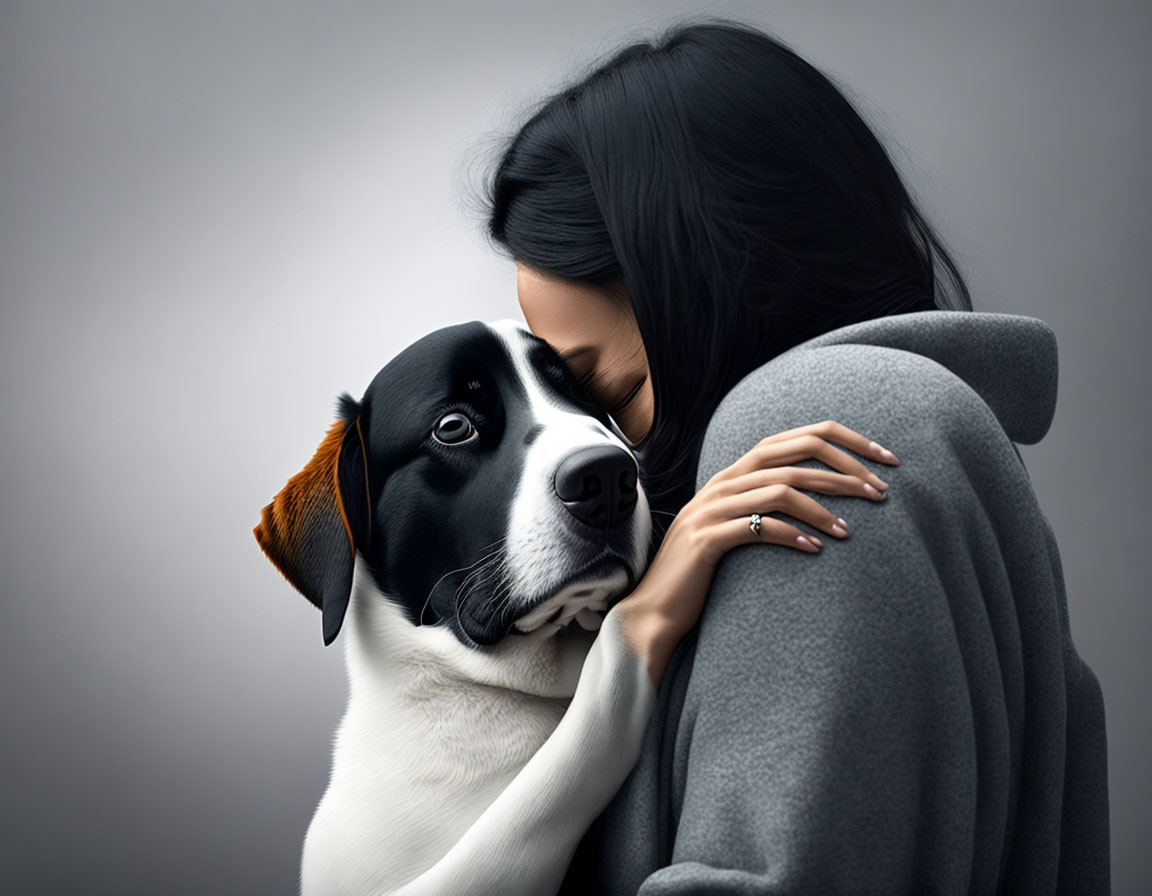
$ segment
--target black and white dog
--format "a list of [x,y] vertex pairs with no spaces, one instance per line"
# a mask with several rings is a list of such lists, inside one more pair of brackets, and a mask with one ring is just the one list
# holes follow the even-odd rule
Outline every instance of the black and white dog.
[[[463,323],[433,332],[402,351],[375,376],[359,403],[346,393],[339,399],[339,415],[308,465],[265,507],[254,534],[267,555],[291,583],[322,611],[324,644],[331,644],[343,626],[350,695],[335,741],[329,784],[308,828],[302,855],[301,884],[304,894],[536,893],[555,884],[583,831],[619,786],[638,754],[643,727],[655,697],[642,662],[628,656],[609,609],[631,590],[647,566],[653,535],[640,458],[613,422],[575,380],[553,347],[513,320]],[[617,746],[619,770],[588,754],[623,712],[629,737]],[[627,687],[612,683],[612,663],[626,670]]]

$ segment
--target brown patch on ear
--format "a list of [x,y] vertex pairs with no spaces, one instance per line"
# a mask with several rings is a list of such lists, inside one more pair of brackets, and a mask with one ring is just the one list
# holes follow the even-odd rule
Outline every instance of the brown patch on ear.
[[307,465],[290,479],[284,487],[262,511],[260,522],[252,530],[262,550],[290,583],[311,602],[325,612],[325,644],[334,638],[349,597],[355,548],[351,527],[342,502],[339,484],[339,460],[346,430],[345,420],[337,420],[329,428],[322,442]]
[[[371,531],[371,498],[368,472],[367,453],[359,416],[356,417],[354,424],[359,445],[363,469],[365,498],[366,531]],[[339,503],[341,514],[350,541],[355,549],[355,541],[346,508],[345,509],[342,499]],[[336,495],[341,496],[339,471],[337,469],[336,480]]]

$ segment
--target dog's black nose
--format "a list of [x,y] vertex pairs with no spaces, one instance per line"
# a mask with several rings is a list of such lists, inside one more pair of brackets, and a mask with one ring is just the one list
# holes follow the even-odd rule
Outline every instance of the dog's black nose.
[[599,528],[607,528],[619,524],[631,515],[637,502],[637,465],[632,456],[620,448],[610,445],[602,445],[578,450],[565,459],[557,468],[554,478],[555,491],[564,505],[576,518],[589,525]]

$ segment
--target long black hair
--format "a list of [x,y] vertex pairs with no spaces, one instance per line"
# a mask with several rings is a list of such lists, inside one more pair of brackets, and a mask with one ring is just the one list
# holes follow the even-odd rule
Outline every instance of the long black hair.
[[[627,44],[569,86],[544,99],[506,144],[484,188],[486,234],[498,250],[540,272],[594,285],[615,301],[630,301],[648,356],[655,404],[653,426],[642,442],[651,506],[675,513],[693,496],[700,448],[708,421],[724,395],[739,379],[781,352],[822,332],[885,315],[944,308],[972,310],[962,275],[907,191],[884,148],[848,100],[827,77],[774,37],[742,23],[712,17],[671,26],[658,39]],[[936,263],[950,276],[955,293],[950,301],[937,288]]]

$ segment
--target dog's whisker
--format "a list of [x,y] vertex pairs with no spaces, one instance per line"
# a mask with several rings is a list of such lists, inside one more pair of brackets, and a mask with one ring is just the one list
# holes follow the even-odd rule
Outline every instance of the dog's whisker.
[[511,577],[507,575],[506,562],[498,569],[499,580],[496,587],[493,592],[492,601],[494,608],[497,612],[502,611],[505,606],[511,605],[513,581]]
[[454,605],[457,623],[460,624],[460,612],[469,595],[478,586],[482,576],[492,565],[501,565],[506,562],[506,557],[498,550],[488,554],[481,565],[467,575],[457,588],[455,596]]
[[[509,588],[511,584],[506,574],[507,564],[507,556],[502,556],[496,561],[485,566],[481,574],[487,573],[490,579],[496,579],[496,587],[490,590],[486,600],[486,610],[494,614],[500,603],[501,592]],[[480,583],[479,576],[475,581],[478,588]]]
[[510,595],[511,591],[512,581],[507,575],[507,567],[506,558],[502,557],[498,563],[494,564],[491,573],[491,578],[495,579],[495,586],[492,590],[489,602],[495,612],[503,609],[502,599],[505,594]]
[[429,592],[422,606],[417,624],[423,624],[423,615],[428,606],[432,595],[441,582],[449,575],[471,569],[499,552],[503,547],[495,547],[507,541],[507,535],[481,548],[481,550],[486,551],[490,548],[497,548],[484,555],[466,566],[451,570],[442,575],[432,587]]
[[472,570],[462,581],[458,588],[462,588],[471,583],[480,579],[491,564],[492,563],[485,563]]
[[509,576],[505,576],[499,592],[497,593],[500,595],[502,606],[510,606],[517,596],[514,590],[515,582],[513,578]]

